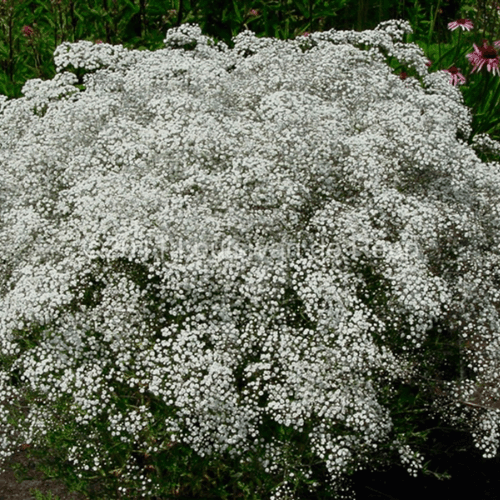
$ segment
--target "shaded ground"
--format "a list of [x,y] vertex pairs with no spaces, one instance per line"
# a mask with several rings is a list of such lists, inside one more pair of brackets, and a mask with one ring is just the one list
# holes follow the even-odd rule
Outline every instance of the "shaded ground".
[[37,489],[46,495],[50,492],[55,500],[57,495],[61,500],[86,500],[86,497],[78,493],[70,493],[62,481],[50,479],[44,479],[43,473],[37,470],[35,462],[30,462],[25,452],[21,451],[15,454],[8,463],[20,463],[26,466],[29,472],[29,478],[19,483],[16,479],[14,471],[9,469],[0,474],[0,500],[31,500],[37,498],[29,492],[30,490]]
[[401,467],[394,467],[384,472],[358,472],[354,477],[357,500],[406,500],[410,497],[415,498],[439,498],[443,499],[466,498],[475,498],[483,500],[498,500],[500,496],[500,457],[489,459],[484,459],[480,452],[476,450],[469,435],[450,429],[441,429],[429,435],[429,468],[438,474],[449,473],[451,479],[440,479],[432,475],[421,475],[417,478],[413,478]]

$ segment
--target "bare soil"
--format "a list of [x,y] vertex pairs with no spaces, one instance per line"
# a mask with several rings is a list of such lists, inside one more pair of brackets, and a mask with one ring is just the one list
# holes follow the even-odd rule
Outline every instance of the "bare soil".
[[[35,462],[27,457],[27,451],[20,451],[12,456],[8,463],[7,470],[0,474],[0,500],[31,500],[36,498],[35,495],[30,493],[30,490],[36,489],[45,495],[51,493],[53,499],[59,497],[60,500],[85,500],[88,498],[82,494],[74,492],[70,493],[64,483],[60,480],[46,479],[42,471],[38,470]],[[14,463],[20,463],[27,467],[29,474],[27,478],[20,482],[16,478],[14,471],[9,467]]]

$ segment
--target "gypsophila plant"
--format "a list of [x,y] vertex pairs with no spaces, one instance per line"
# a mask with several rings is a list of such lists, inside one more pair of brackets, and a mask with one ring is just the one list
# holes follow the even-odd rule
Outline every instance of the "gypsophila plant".
[[[400,464],[415,476],[422,467],[427,421],[469,430],[486,457],[498,452],[500,421],[499,250],[500,164],[481,160],[468,143],[471,118],[459,92],[443,73],[428,74],[427,60],[418,46],[401,42],[410,24],[393,20],[366,32],[317,32],[290,42],[257,37],[247,30],[234,38],[234,50],[203,36],[197,25],[184,25],[167,33],[164,49],[151,52],[86,42],[60,44],[54,55],[58,74],[51,81],[31,80],[23,88],[24,97],[0,103],[0,240],[2,246],[0,284],[0,396],[2,459],[6,459],[22,445],[43,456],[58,456],[60,474],[89,484],[99,478],[96,496],[130,499],[142,497],[300,499],[350,495],[348,477],[361,468]],[[386,64],[389,57],[411,67],[417,76],[403,79]],[[79,87],[74,71],[86,73]]]

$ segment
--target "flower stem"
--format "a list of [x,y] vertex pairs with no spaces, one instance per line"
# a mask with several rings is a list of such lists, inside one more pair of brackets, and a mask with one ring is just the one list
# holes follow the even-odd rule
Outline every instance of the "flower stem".
[[458,39],[456,47],[456,50],[454,60],[454,62],[455,64],[458,60],[458,54],[459,54],[461,38],[462,34],[462,30],[460,28],[458,35]]
[[440,6],[441,0],[438,0],[434,14],[429,31],[429,35],[428,40],[429,38],[429,44],[433,43],[432,42],[432,36],[434,29],[435,24],[439,10]]

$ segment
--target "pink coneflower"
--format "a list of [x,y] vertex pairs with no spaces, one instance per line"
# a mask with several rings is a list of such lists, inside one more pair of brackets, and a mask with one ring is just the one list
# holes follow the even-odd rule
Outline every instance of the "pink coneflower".
[[23,33],[23,35],[27,37],[31,37],[33,35],[34,31],[32,27],[26,25],[22,27]]
[[460,27],[462,30],[466,30],[469,31],[473,29],[473,23],[468,19],[459,19],[457,20],[449,23],[448,25],[448,29],[453,30],[454,30]]
[[456,86],[456,85],[465,83],[466,81],[465,77],[460,73],[460,69],[455,66],[452,66],[448,69],[442,70],[449,73],[450,75],[450,83]]
[[[487,41],[483,39],[483,46],[479,47],[474,43],[474,52],[466,55],[473,67],[472,73],[473,72],[479,71],[486,65],[487,70],[500,76],[500,60],[499,55],[494,46],[488,45]],[[500,47],[500,41],[494,43],[495,47]]]

